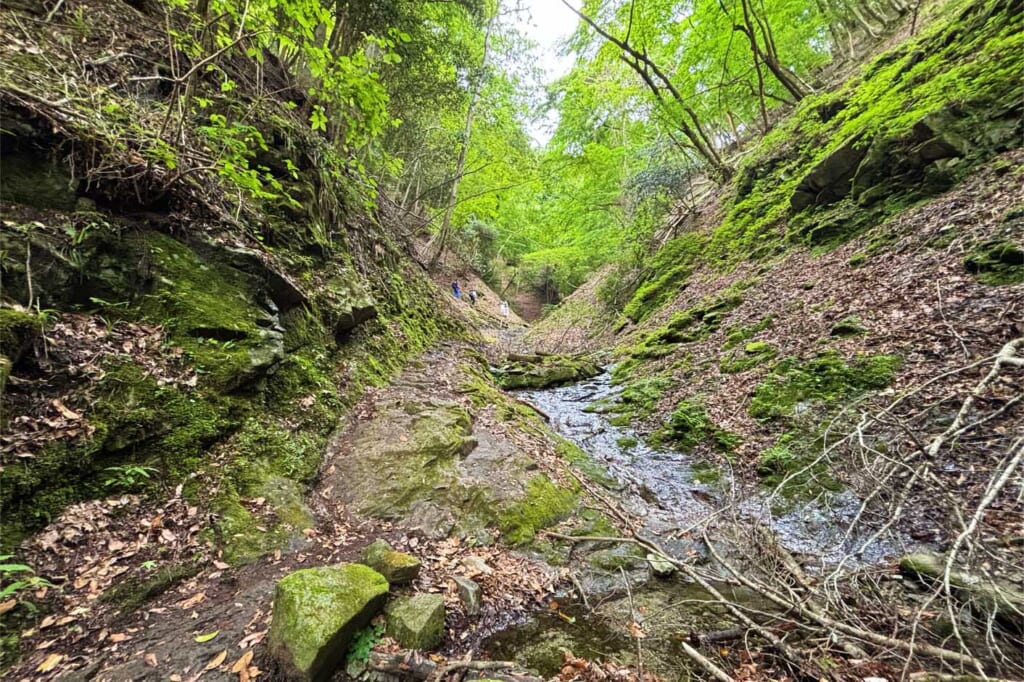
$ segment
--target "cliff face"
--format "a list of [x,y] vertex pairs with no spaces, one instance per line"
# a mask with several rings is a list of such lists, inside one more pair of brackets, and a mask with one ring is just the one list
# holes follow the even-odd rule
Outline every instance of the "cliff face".
[[[7,550],[74,500],[181,486],[185,497],[212,514],[211,539],[225,545],[227,558],[241,560],[285,543],[307,523],[300,489],[317,473],[324,443],[340,415],[368,385],[380,383],[452,323],[439,317],[435,290],[411,259],[398,220],[368,203],[365,187],[344,153],[309,128],[301,95],[274,59],[236,58],[187,78],[167,72],[169,60],[186,58],[167,44],[165,21],[174,34],[177,19],[152,3],[105,2],[48,17],[12,9],[0,16],[4,40],[0,78],[2,170],[0,174],[0,333],[2,546]],[[188,110],[179,110],[178,88],[191,88]],[[241,500],[266,499],[258,518]]]

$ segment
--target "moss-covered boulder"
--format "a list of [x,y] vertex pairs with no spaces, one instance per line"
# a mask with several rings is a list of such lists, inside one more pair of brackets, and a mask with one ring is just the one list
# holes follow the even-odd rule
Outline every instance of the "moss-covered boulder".
[[493,370],[497,383],[502,387],[508,389],[534,388],[538,389],[561,385],[591,378],[601,373],[601,367],[592,361],[583,357],[562,355],[538,355],[534,356],[519,356],[502,366]]
[[382,539],[377,539],[363,550],[361,562],[380,573],[393,585],[407,584],[416,579],[421,568],[421,562],[415,557],[409,554],[397,551],[386,541]]
[[290,680],[327,680],[342,663],[355,632],[367,625],[373,616],[381,610],[387,597],[389,586],[385,578],[368,567],[356,563],[295,571],[279,581],[276,588],[273,606],[273,620],[269,636],[269,647],[283,674]]
[[438,594],[418,594],[413,596],[396,599],[387,607],[387,634],[395,639],[401,646],[411,649],[431,649],[441,644],[444,636],[444,627],[445,609],[443,597]]
[[5,355],[12,365],[16,363],[21,356],[30,346],[33,341],[40,336],[42,329],[41,318],[32,312],[6,307],[0,307],[0,354]]

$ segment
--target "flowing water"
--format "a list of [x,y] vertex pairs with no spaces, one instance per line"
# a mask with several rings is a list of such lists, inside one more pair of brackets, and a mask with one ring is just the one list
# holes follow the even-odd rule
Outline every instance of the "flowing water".
[[[746,522],[769,525],[781,543],[813,572],[839,560],[861,546],[866,538],[860,533],[846,534],[845,529],[858,510],[859,501],[852,492],[826,493],[814,501],[781,508],[768,491],[736,480],[727,472],[718,472],[687,453],[646,446],[635,431],[609,423],[609,416],[594,406],[614,404],[620,390],[611,385],[609,372],[591,380],[551,389],[519,391],[515,395],[549,415],[553,429],[580,447],[596,462],[606,467],[615,484],[609,494],[642,523],[642,532],[675,556],[691,556],[703,549],[689,537],[688,529],[707,528],[715,544],[715,526],[725,513]],[[628,604],[623,596],[605,597],[590,616],[578,609],[576,624],[549,612],[494,636],[485,647],[492,656],[519,659],[546,674],[557,674],[561,659],[560,649],[569,649],[579,656],[630,661],[633,644],[621,625],[635,598],[652,617],[646,625],[660,636],[645,640],[652,648],[647,662],[664,665],[661,674],[674,675],[688,668],[687,658],[677,650],[680,633],[731,627],[720,611],[708,606],[708,597],[699,587],[676,580],[656,580],[632,594]],[[907,546],[901,537],[888,534],[872,542],[856,561],[870,563],[899,555]],[[756,595],[721,586],[734,600],[771,611]],[[725,545],[721,549],[742,560],[745,548]]]

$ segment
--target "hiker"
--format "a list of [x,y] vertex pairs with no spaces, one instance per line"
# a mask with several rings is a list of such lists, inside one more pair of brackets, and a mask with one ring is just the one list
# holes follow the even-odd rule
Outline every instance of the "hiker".
[[454,280],[451,285],[452,287],[453,295],[456,299],[460,299],[461,295],[460,286],[458,280]]
[[471,304],[475,306],[478,296],[478,292],[474,289],[469,291],[469,297]]
[[500,307],[500,312],[502,316],[507,318],[509,315],[509,306],[508,302],[503,300],[500,304],[499,309]]

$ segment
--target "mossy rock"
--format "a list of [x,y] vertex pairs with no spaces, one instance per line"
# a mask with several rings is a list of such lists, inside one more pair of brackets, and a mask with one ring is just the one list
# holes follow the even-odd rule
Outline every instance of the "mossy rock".
[[975,275],[981,283],[992,286],[1018,284],[1024,282],[1024,246],[1008,241],[993,241],[976,246],[964,260],[964,266],[967,271]]
[[380,612],[386,600],[389,586],[385,578],[368,567],[356,563],[298,570],[279,581],[276,587],[273,606],[273,619],[269,635],[269,649],[287,680],[327,681],[341,665],[355,633],[369,623],[373,616]]
[[421,650],[434,648],[440,645],[444,638],[445,605],[443,596],[439,594],[417,594],[410,597],[401,597],[393,600],[386,609],[387,624],[386,629],[387,634],[398,642],[402,647]]
[[393,585],[402,585],[410,583],[418,577],[422,564],[417,558],[407,553],[396,551],[386,540],[377,539],[363,550],[361,562],[380,573]]
[[867,333],[866,329],[859,318],[855,316],[851,316],[843,319],[836,323],[830,330],[830,336],[842,338],[857,336]]
[[525,496],[522,501],[498,512],[498,524],[504,535],[504,539],[511,544],[516,545],[531,542],[537,531],[551,526],[568,517],[577,504],[578,496],[576,491],[561,487],[544,474],[538,474],[527,482]]
[[585,358],[560,355],[527,357],[505,365],[494,370],[495,380],[504,389],[519,389],[526,388],[541,389],[589,379],[600,374],[602,370],[600,366]]
[[34,313],[3,306],[0,306],[0,354],[6,357],[12,365],[17,363],[21,356],[42,333],[42,320],[40,316]]
[[798,406],[814,403],[829,405],[846,398],[851,398],[870,390],[879,390],[889,385],[901,363],[901,358],[893,355],[858,355],[849,362],[836,352],[830,350],[806,361],[791,356],[777,363],[772,374],[756,388],[749,410],[751,416],[762,419],[788,416],[797,410]]

